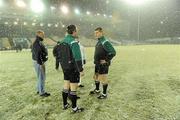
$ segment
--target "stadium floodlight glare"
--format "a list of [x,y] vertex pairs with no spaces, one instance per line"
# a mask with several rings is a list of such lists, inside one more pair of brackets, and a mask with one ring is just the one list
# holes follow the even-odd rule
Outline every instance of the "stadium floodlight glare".
[[85,13],[88,15],[90,15],[90,12],[88,11]]
[[74,10],[75,14],[79,15],[80,13],[79,9],[75,8],[77,9]]
[[25,25],[27,25],[27,22],[22,23]]
[[125,0],[128,4],[135,5],[139,5],[143,4],[147,1],[149,0]]
[[41,28],[43,26],[45,25],[42,23],[40,23]]
[[26,6],[25,2],[22,0],[16,0],[16,4],[18,7],[25,8]]
[[106,0],[106,4],[109,4],[109,0]]
[[62,25],[63,29],[65,26],[66,25]]
[[35,26],[36,24],[37,23],[32,23],[32,26]]
[[55,24],[55,27],[58,27],[58,24]]
[[[123,0],[126,2],[131,5],[132,5],[136,6],[137,8],[138,13],[137,14],[137,39],[139,42],[140,38],[140,21],[141,23],[140,16],[140,7],[139,6],[145,3],[145,2],[154,1],[152,0]],[[137,6],[138,6],[139,7],[137,7]]]
[[41,13],[44,9],[44,5],[42,1],[43,0],[31,0],[31,8],[33,11],[33,12],[37,13]]
[[0,7],[3,6],[3,0],[0,0]]
[[52,24],[48,23],[48,27],[51,27],[51,25]]
[[64,14],[68,14],[69,10],[67,6],[63,5],[62,7],[61,5],[61,10]]
[[3,24],[7,25],[10,23],[6,22]]
[[54,10],[57,9],[53,6],[49,7],[52,9],[50,10]]
[[14,24],[15,25],[17,25],[19,23],[15,21]]

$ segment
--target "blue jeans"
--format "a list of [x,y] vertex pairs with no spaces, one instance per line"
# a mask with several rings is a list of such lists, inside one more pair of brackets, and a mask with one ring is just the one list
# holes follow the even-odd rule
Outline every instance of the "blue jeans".
[[34,66],[37,77],[37,90],[39,93],[41,95],[45,93],[45,78],[46,80],[45,71],[45,65],[44,68],[40,67],[40,66],[35,60],[34,62]]

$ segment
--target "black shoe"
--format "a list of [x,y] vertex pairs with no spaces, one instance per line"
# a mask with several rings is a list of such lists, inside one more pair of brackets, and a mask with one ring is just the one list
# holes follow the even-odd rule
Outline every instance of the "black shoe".
[[70,108],[70,104],[68,102],[67,104],[63,106],[63,110],[65,110],[69,108]]
[[80,85],[82,84],[79,85],[77,86],[81,88],[84,87],[84,85]]
[[95,90],[89,92],[91,93],[88,94],[92,95],[95,94],[99,94],[100,92],[100,90],[93,89]]
[[45,93],[40,95],[40,96],[45,97],[51,96],[50,95],[50,93],[45,92]]
[[77,108],[73,109],[73,113],[79,113],[84,111],[84,108],[80,108],[76,107]]
[[99,99],[106,99],[107,97],[107,95],[106,94],[102,94],[97,97]]

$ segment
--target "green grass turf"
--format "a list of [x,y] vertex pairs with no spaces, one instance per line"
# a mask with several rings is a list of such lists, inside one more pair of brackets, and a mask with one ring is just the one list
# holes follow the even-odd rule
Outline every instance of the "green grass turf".
[[52,55],[52,50],[49,50],[49,61],[46,63],[47,67],[47,71],[46,90],[52,94],[49,98],[42,98],[36,94],[36,79],[31,57],[30,51],[24,51],[20,53],[16,53],[15,51],[7,51],[0,52],[0,120],[180,120],[180,46],[176,45],[145,45],[143,46],[122,46],[116,47],[117,55],[111,64],[108,78],[110,82],[108,90],[108,98],[105,100],[99,100],[94,96],[89,96],[89,91],[94,89],[92,76],[94,72],[93,57],[94,48],[86,48],[87,58],[87,63],[85,67],[85,75],[82,79],[82,83],[86,86],[84,88],[78,89],[78,95],[82,98],[78,101],[78,105],[85,107],[85,111],[83,113],[71,114],[71,109],[65,110],[67,111],[62,110],[62,101],[61,92],[63,84],[63,78],[61,70],[58,72],[54,69],[55,67],[54,59]]

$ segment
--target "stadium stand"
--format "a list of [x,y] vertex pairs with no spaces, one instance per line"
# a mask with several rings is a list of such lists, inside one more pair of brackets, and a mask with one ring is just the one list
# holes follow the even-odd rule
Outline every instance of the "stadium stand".
[[8,39],[9,38],[0,38],[0,50],[7,50],[12,48],[12,47]]

